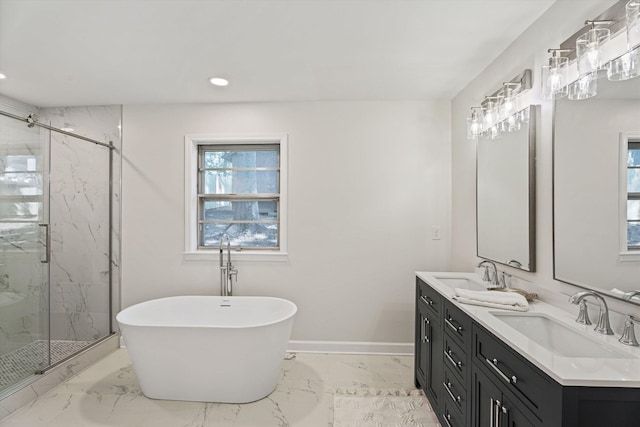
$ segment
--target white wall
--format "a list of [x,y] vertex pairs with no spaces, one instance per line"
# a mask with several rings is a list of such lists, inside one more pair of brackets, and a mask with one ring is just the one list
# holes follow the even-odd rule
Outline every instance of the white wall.
[[[185,134],[240,133],[286,133],[289,137],[289,257],[287,262],[238,262],[239,272],[235,295],[265,295],[283,297],[295,302],[299,309],[292,335],[292,340],[375,342],[413,342],[414,270],[445,270],[449,264],[450,244],[450,103],[446,101],[410,102],[334,102],[125,106],[123,116],[123,230],[122,307],[153,298],[185,294],[220,294],[217,262],[183,261],[184,206],[183,143]],[[431,226],[441,226],[442,240],[431,240]]]
[[[552,7],[459,94],[452,100],[452,271],[472,271],[478,260],[476,255],[475,214],[475,143],[466,139],[466,119],[472,106],[478,106],[484,97],[499,88],[502,83],[510,79],[526,68],[532,68],[534,77],[534,87],[528,94],[526,102],[541,105],[540,125],[538,129],[536,151],[537,194],[536,199],[537,241],[537,273],[528,273],[505,268],[517,276],[566,293],[577,291],[575,287],[553,280],[552,209],[552,102],[540,99],[540,66],[545,63],[549,55],[546,49],[554,48],[582,27],[586,19],[592,19],[614,4],[616,0],[558,0]],[[640,311],[637,307],[613,301],[614,308],[629,312]]]

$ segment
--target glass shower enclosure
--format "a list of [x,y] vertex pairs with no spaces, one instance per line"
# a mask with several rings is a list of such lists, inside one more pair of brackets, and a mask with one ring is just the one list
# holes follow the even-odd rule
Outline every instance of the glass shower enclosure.
[[21,387],[52,367],[112,334],[112,229],[113,217],[112,196],[113,148],[108,140],[103,143],[69,132],[61,132],[48,125],[42,126],[31,114],[27,119],[0,111],[0,397]]

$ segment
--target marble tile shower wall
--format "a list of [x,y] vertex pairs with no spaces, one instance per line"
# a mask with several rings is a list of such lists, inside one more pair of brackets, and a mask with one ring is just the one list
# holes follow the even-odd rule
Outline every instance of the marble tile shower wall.
[[[120,134],[121,106],[98,106],[93,107],[69,107],[40,109],[41,117],[55,127],[72,127],[75,133],[104,142],[112,142],[116,148],[113,158],[112,243],[113,251],[111,260],[109,256],[109,150],[82,140],[53,132],[51,138],[51,169],[50,194],[51,252],[50,280],[51,292],[51,339],[91,341],[109,334],[110,309],[109,304],[109,265],[111,261],[113,288],[116,292],[119,288],[120,243],[120,155],[121,139]],[[118,302],[119,296],[115,293],[113,300]]]

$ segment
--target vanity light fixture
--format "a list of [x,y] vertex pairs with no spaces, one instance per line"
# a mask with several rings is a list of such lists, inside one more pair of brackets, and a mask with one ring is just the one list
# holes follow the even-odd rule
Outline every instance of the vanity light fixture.
[[483,129],[483,111],[481,107],[472,107],[470,116],[467,119],[467,139],[475,140],[481,133]]
[[602,67],[602,48],[603,44],[610,40],[611,33],[609,28],[596,27],[599,25],[610,25],[614,21],[605,20],[600,21],[586,21],[584,25],[591,25],[591,29],[580,36],[576,39],[576,51],[578,72],[580,77],[596,72]]
[[563,53],[572,52],[568,49],[548,49],[548,52],[552,54],[547,65],[542,65],[542,76],[541,81],[542,87],[542,91],[541,95],[543,99],[554,99],[561,98],[568,95],[568,72],[569,58],[564,56],[557,56],[558,53],[562,54]]
[[0,80],[2,80],[6,79],[6,75],[2,73],[0,73]]
[[532,74],[530,69],[525,69],[524,71],[508,81],[503,83],[501,87],[490,95],[485,97],[481,103],[480,107],[472,107],[470,116],[467,117],[467,139],[475,139],[480,135],[493,139],[499,138],[503,132],[511,132],[520,129],[521,123],[525,120],[518,108],[519,102],[518,100],[522,93],[532,87]]
[[503,85],[502,97],[499,104],[499,116],[501,120],[505,120],[511,116],[517,111],[519,111],[518,104],[518,99],[517,95],[519,94],[520,82],[504,82]]
[[628,51],[624,54],[608,63],[607,68],[607,76],[610,81],[619,81],[631,79],[640,75],[640,0],[631,0],[625,6],[625,16],[627,43]]
[[598,72],[593,72],[583,76],[579,78],[574,82],[568,85],[568,99],[573,100],[583,100],[591,98],[597,95],[597,86]]

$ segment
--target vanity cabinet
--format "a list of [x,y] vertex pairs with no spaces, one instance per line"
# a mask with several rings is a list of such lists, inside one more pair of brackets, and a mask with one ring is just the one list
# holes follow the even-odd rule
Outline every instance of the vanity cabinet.
[[640,426],[640,388],[578,386],[563,386],[472,318],[449,299],[418,277],[416,284],[415,383],[424,390],[443,427],[567,427]]
[[419,279],[416,286],[416,316],[415,339],[415,383],[417,387],[421,387],[429,397],[434,410],[439,410],[443,391],[443,360],[444,346],[442,325],[441,318],[443,297]]

